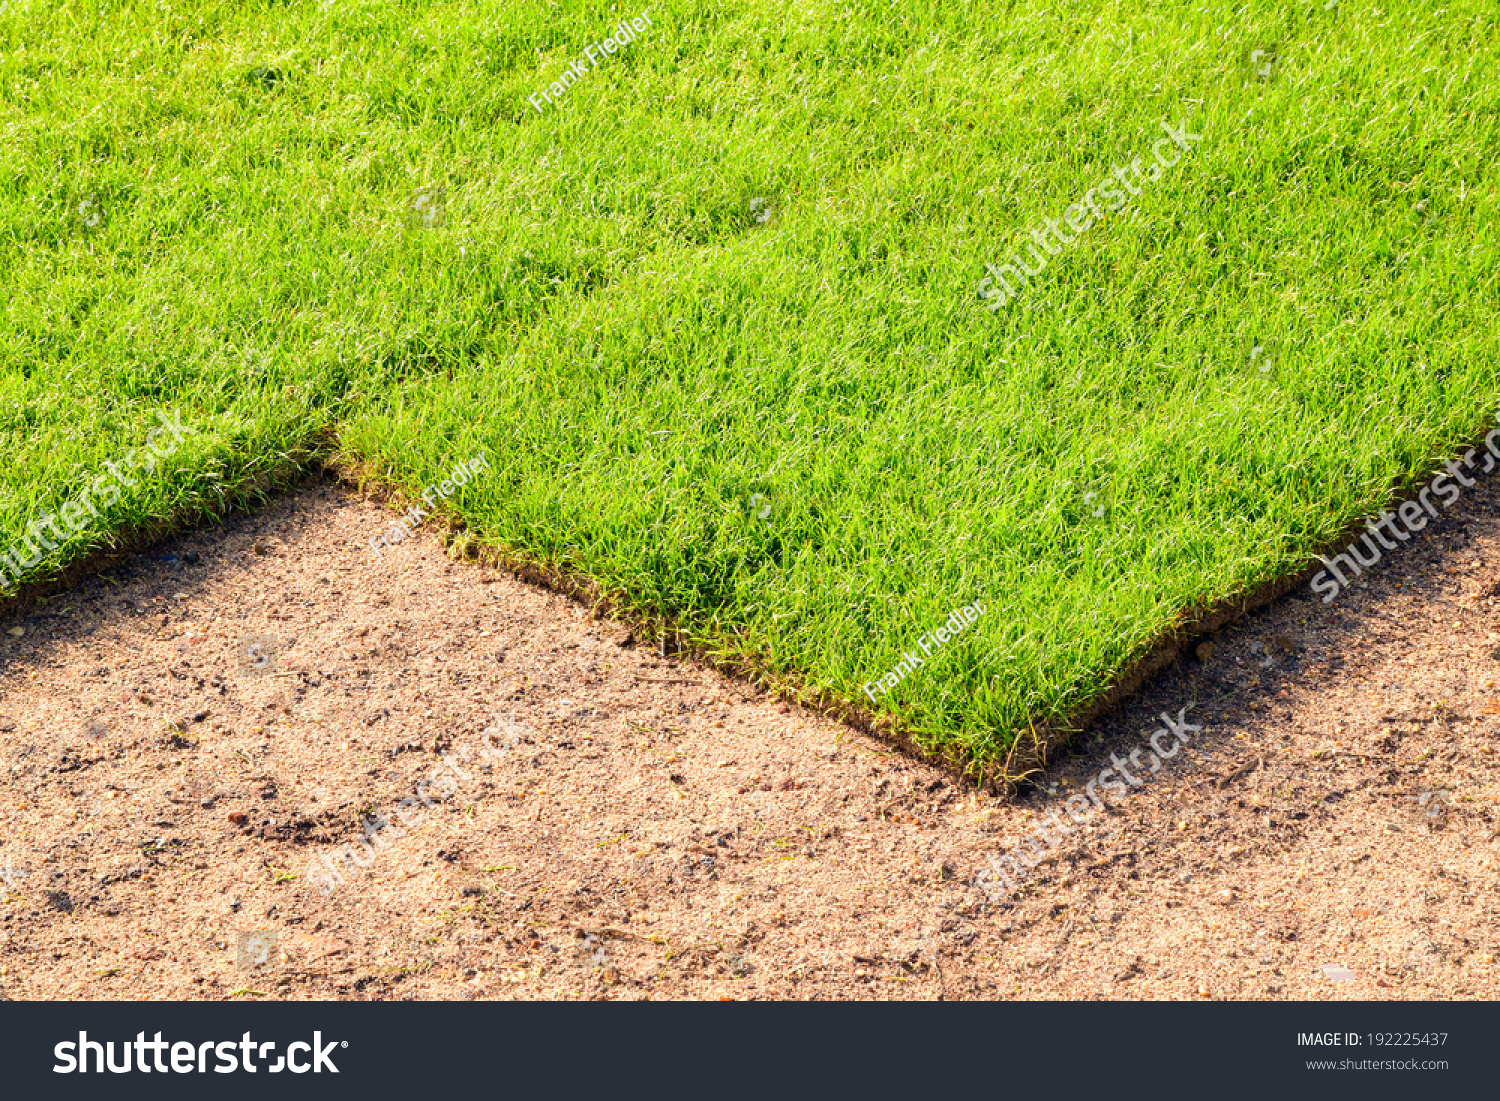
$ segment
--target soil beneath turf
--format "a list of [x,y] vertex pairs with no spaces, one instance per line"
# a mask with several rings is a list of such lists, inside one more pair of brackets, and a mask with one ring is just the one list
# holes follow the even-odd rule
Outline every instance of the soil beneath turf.
[[[1495,998],[1500,936],[1497,854],[1500,492],[1486,483],[1327,607],[1303,589],[1221,631],[1092,728],[1032,791],[998,801],[849,728],[775,700],[699,664],[667,658],[569,599],[446,557],[440,539],[424,533],[376,556],[367,545],[393,518],[340,484],[317,480],[257,515],[171,540],[0,622],[0,998],[14,999],[929,998]],[[1204,731],[1112,810],[1073,830],[1003,898],[981,873],[1098,773],[1145,742],[1159,712],[1181,710]],[[389,823],[338,875],[314,872],[324,854],[354,843],[373,818]]]

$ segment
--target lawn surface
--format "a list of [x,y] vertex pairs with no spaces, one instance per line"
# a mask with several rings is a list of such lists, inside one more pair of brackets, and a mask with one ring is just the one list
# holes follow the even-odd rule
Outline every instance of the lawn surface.
[[[1392,5],[1111,4],[752,4],[550,5],[326,3],[54,6],[10,0],[0,29],[0,551],[88,487],[171,411],[193,434],[29,572],[33,582],[104,546],[258,498],[329,446],[412,495],[482,448],[492,469],[448,500],[475,538],[508,557],[588,577],[624,607],[826,704],[861,704],[941,758],[993,776],[1022,731],[1066,728],[1184,618],[1278,580],[1488,432],[1500,403],[1495,353],[1500,14],[1488,0]],[[1057,252],[1014,300],[990,312],[979,281],[1100,181],[1165,136],[1164,124],[1202,136],[1172,166]],[[885,676],[956,608],[978,600],[986,613],[871,704],[861,686]],[[585,50],[645,10],[651,27],[594,66]],[[529,103],[576,59],[585,74],[540,113]]]

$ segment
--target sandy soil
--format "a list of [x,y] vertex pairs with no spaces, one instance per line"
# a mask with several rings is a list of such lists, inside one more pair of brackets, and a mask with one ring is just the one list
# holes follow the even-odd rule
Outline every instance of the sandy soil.
[[[1500,494],[1486,484],[1329,607],[1303,590],[1219,633],[1100,723],[1033,790],[1010,802],[990,798],[880,743],[692,663],[665,658],[571,600],[446,557],[432,529],[377,556],[367,546],[393,516],[331,482],[315,481],[258,515],[169,541],[0,622],[0,877],[0,996],[7,998],[1495,998],[1500,935],[1496,885]],[[1117,807],[1061,841],[1008,898],[992,892],[981,873],[1066,798],[1181,707],[1204,731]],[[320,855],[354,842],[373,817],[387,821],[375,846],[318,886]]]

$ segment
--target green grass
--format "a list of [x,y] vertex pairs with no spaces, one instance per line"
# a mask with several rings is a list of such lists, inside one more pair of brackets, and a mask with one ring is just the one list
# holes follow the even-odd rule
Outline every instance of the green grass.
[[[586,575],[632,612],[672,624],[688,641],[830,703],[852,703],[955,607],[982,599],[988,614],[882,698],[879,715],[960,768],[995,774],[1022,731],[1062,730],[1184,618],[1295,572],[1350,524],[1481,436],[1500,405],[1495,353],[1500,16],[1487,0],[1268,7],[1172,0],[1158,4],[868,2],[650,4],[653,27],[539,115],[526,102],[637,6],[359,3],[52,5],[12,0],[0,17],[0,551],[145,437],[158,409],[176,410],[198,435],[50,558],[37,578],[136,532],[223,512],[309,462],[331,430],[343,452],[412,492],[483,446],[494,471],[452,499],[474,534],[508,557]],[[1205,140],[1132,203],[1059,255],[1018,299],[992,314],[975,293],[985,268],[1182,119]],[[442,188],[441,225],[414,218],[413,195]]]

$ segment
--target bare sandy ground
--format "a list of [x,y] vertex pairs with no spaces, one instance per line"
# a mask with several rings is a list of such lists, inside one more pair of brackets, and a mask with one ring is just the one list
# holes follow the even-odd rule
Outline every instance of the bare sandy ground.
[[[1442,525],[1429,529],[1329,607],[1302,590],[1217,635],[1100,723],[1026,795],[996,801],[875,741],[694,664],[665,658],[570,600],[445,556],[440,539],[425,533],[377,556],[367,546],[393,516],[332,483],[316,480],[261,514],[173,540],[0,621],[0,925],[0,996],[11,999],[296,998],[1495,998],[1500,936],[1496,886],[1500,495],[1481,483]],[[1117,807],[1064,839],[1009,897],[990,896],[980,874],[1066,798],[1181,707],[1204,731]],[[374,818],[377,839],[334,879],[319,856],[355,841]]]

